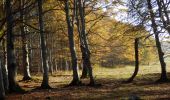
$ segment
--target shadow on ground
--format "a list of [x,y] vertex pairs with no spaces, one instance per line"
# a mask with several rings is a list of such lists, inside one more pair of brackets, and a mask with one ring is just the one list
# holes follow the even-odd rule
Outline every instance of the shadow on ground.
[[[63,87],[69,83],[65,82],[50,81],[51,86],[52,84],[53,89],[47,90],[36,90],[38,89],[32,90],[42,83],[40,81],[36,81],[24,83],[24,82],[20,83],[20,85],[24,88],[26,88],[31,91],[23,95],[24,94],[10,94],[6,96],[6,100],[49,100],[74,99],[79,99],[83,100],[89,99],[87,100],[94,99],[130,99],[128,98],[132,99],[136,98],[139,99],[170,99],[170,83],[168,82],[159,84],[155,82],[158,78],[159,80],[160,74],[158,73],[154,73],[152,74],[140,75],[135,78],[135,80],[131,83],[124,84],[121,82],[127,79],[105,78],[100,79],[96,79],[97,83],[101,83],[103,85],[99,87],[82,86],[76,87]],[[57,80],[59,77],[53,77],[54,79],[52,80]],[[88,83],[87,80],[83,80],[83,82]],[[168,73],[168,76],[170,76],[170,73]],[[67,76],[62,76],[63,78]],[[71,76],[69,76],[70,78],[71,80]]]

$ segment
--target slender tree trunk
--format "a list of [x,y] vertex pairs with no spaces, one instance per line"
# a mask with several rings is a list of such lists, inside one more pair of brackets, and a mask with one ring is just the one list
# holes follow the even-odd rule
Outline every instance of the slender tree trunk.
[[38,10],[39,14],[39,22],[40,34],[41,48],[42,63],[43,69],[44,71],[43,76],[43,80],[41,86],[41,88],[47,89],[45,88],[50,88],[49,83],[49,78],[48,74],[49,68],[47,59],[47,55],[46,40],[45,42],[46,38],[45,40],[44,29],[43,17],[42,8],[42,0],[38,0],[38,8],[39,12]]
[[150,13],[152,25],[151,25],[153,29],[153,31],[155,35],[156,46],[157,48],[159,59],[161,67],[161,76],[159,80],[157,81],[162,82],[168,81],[166,70],[166,64],[164,60],[164,56],[163,58],[164,54],[162,50],[161,45],[159,38],[159,34],[157,28],[157,26],[155,20],[155,16],[153,12],[152,3],[151,5],[151,0],[147,0],[149,13]]
[[139,38],[136,38],[135,41],[134,45],[135,51],[135,70],[133,74],[127,81],[128,82],[132,82],[137,74],[138,74],[139,66],[139,60],[138,47]]
[[29,64],[30,68],[34,67],[33,66],[32,61],[33,55],[32,42],[32,35],[30,35],[29,39],[28,48],[28,52]]
[[168,80],[167,75],[166,68],[166,64],[164,60],[164,56],[163,58],[164,54],[162,50],[161,45],[158,34],[156,34],[155,37],[157,49],[158,51],[159,59],[161,66],[161,76],[159,80],[157,81],[163,81],[161,82],[166,81]]
[[82,54],[83,65],[82,74],[81,78],[84,79],[82,78],[87,78],[88,76],[88,70],[87,65],[85,61],[86,51],[85,53],[85,49],[82,45],[80,46]]
[[82,73],[81,77],[82,79],[87,78],[87,74],[88,70],[87,65],[85,61],[85,58],[86,54],[85,49],[83,45],[84,45],[82,38],[83,38],[81,32],[81,28],[79,18],[79,11],[77,5],[77,1],[75,0],[76,4],[75,5],[76,15],[76,19],[77,23],[76,23],[78,30],[80,41],[80,49],[82,54],[82,58],[83,66]]
[[73,31],[74,27],[73,24],[73,20],[71,23],[69,12],[69,5],[68,0],[66,0],[65,3],[65,8],[66,18],[68,30],[69,45],[71,56],[72,67],[73,73],[73,79],[71,83],[69,84],[72,85],[79,85],[80,84],[79,75],[78,77],[77,62],[77,57],[75,48],[74,37]]
[[[24,75],[23,80],[30,80],[31,78],[30,69],[29,62],[28,47],[26,37],[25,35],[27,34],[25,34],[26,32],[25,28],[27,28],[23,26],[25,25],[22,23],[20,27],[21,29],[22,43],[22,54],[23,58],[22,56],[22,62],[24,71]],[[24,0],[20,0],[20,18],[22,22],[26,21],[25,20],[24,15],[24,11],[22,10],[24,7]]]
[[53,70],[52,57],[52,52],[49,48],[48,52],[49,54],[49,71],[51,74],[52,75],[53,74]]
[[22,90],[16,81],[16,74],[17,70],[16,59],[14,52],[14,42],[13,27],[13,22],[12,11],[11,0],[6,0],[6,14],[7,18],[6,16],[7,20],[7,36],[6,34],[7,38],[7,65],[8,71],[9,87],[9,91],[12,92],[23,92]]
[[3,58],[4,60],[2,68],[3,74],[4,87],[6,92],[8,91],[9,87],[8,75],[7,62],[7,58],[6,45],[5,40],[4,38],[2,42],[3,52]]
[[90,53],[91,55],[87,41],[86,31],[85,24],[85,14],[84,16],[85,10],[84,12],[85,8],[84,4],[85,6],[85,0],[83,3],[82,0],[78,0],[79,14],[80,14],[81,28],[82,40],[84,44],[81,46],[84,46],[85,49],[84,49],[86,53],[85,54],[85,58],[86,66],[87,66],[90,78],[90,84],[93,85],[95,84],[93,76],[93,74],[90,58]]
[[[1,100],[4,100],[4,97],[5,97],[5,89],[4,89],[4,82],[2,81],[3,80],[3,74],[2,74],[2,66],[1,66],[1,61],[0,61],[0,79],[1,81],[0,81],[0,98]],[[1,59],[0,59],[1,60]]]

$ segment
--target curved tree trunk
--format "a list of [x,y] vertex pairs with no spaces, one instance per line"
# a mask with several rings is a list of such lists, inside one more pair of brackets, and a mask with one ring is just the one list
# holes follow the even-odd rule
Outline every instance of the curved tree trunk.
[[152,0],[147,0],[148,8],[151,18],[152,25],[151,25],[153,29],[153,31],[155,35],[156,46],[157,48],[159,59],[161,67],[161,76],[159,80],[157,81],[162,82],[168,81],[166,69],[166,64],[164,60],[164,56],[163,58],[164,54],[162,50],[161,45],[159,38],[159,35],[156,23],[155,19],[155,15],[154,15],[152,6],[151,1]]
[[[68,0],[66,0],[65,3],[65,8],[66,18],[68,30],[69,45],[71,55],[71,59],[73,74],[73,79],[71,83],[69,84],[72,85],[79,85],[80,84],[79,75],[78,77],[77,62],[77,57],[75,48],[74,37],[73,31],[74,27],[73,21],[71,21],[69,13],[69,4]],[[76,14],[72,15],[75,16],[75,15]]]
[[49,78],[48,74],[49,68],[47,58],[47,51],[45,38],[44,31],[43,15],[42,10],[42,0],[38,0],[38,7],[39,17],[39,21],[40,35],[41,50],[42,64],[44,72],[43,75],[43,80],[41,86],[41,88],[47,89],[52,87],[49,86]]
[[139,67],[139,60],[138,47],[139,38],[136,38],[135,41],[134,45],[135,51],[135,69],[133,75],[126,81],[128,82],[132,82],[135,77],[138,73]]

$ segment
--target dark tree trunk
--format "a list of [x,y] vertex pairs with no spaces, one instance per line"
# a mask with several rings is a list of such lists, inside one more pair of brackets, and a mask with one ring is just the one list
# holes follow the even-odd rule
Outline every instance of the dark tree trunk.
[[151,25],[153,29],[153,31],[155,35],[156,46],[157,48],[159,59],[161,67],[161,76],[159,80],[157,81],[162,82],[168,81],[166,70],[166,64],[164,60],[164,56],[163,58],[164,54],[162,50],[161,45],[159,38],[159,34],[157,28],[157,26],[155,20],[155,16],[153,12],[152,3],[151,5],[151,0],[147,0],[148,8],[150,14],[152,25]]
[[163,58],[164,54],[162,50],[161,45],[158,34],[156,34],[155,37],[157,49],[158,51],[159,59],[161,66],[161,76],[159,80],[157,80],[161,82],[168,81],[166,69],[166,64],[164,60],[164,56]]
[[7,62],[7,57],[6,44],[5,40],[4,38],[2,42],[3,52],[3,58],[4,60],[2,68],[3,76],[4,86],[6,93],[8,91],[9,87],[8,75]]
[[5,94],[4,84],[3,79],[2,69],[1,62],[1,58],[0,61],[0,100],[4,100]]
[[53,69],[52,58],[52,52],[49,48],[48,52],[49,54],[49,59],[48,64],[49,62],[49,71],[51,74],[52,75],[54,71]]
[[[79,85],[80,84],[79,75],[78,77],[77,62],[77,57],[75,48],[74,37],[73,31],[74,27],[73,20],[71,23],[69,12],[69,4],[68,0],[66,0],[65,3],[65,8],[66,18],[68,30],[69,45],[71,56],[72,67],[73,73],[73,79],[71,83],[69,84],[72,85]],[[75,17],[75,14],[74,15]]]
[[76,23],[78,30],[80,42],[80,48],[82,56],[83,67],[82,72],[81,79],[87,78],[88,72],[87,63],[86,65],[85,58],[86,54],[85,49],[83,46],[84,45],[83,40],[83,38],[81,32],[81,28],[79,18],[79,12],[78,5],[76,4],[78,4],[77,0],[75,0],[75,6],[74,4],[75,7],[76,15],[75,15],[77,23]]
[[[81,44],[80,48],[81,48],[81,52],[82,52],[82,60],[83,60],[83,69],[82,69],[82,76],[81,77],[83,79],[83,78],[87,78],[88,77],[88,67],[87,67],[87,62],[86,62],[86,52],[85,52],[85,48],[83,47],[83,44]],[[80,35],[81,33],[79,33]],[[82,42],[81,43],[82,43]]]
[[8,71],[9,87],[9,91],[12,92],[21,92],[22,90],[16,81],[16,74],[17,70],[16,59],[14,52],[14,42],[13,27],[13,22],[12,11],[11,0],[6,0],[6,10],[7,26],[7,36],[6,34],[7,38],[7,65]]
[[[22,23],[20,27],[21,29],[22,43],[22,57],[23,55],[22,59],[22,63],[23,67],[24,71],[23,69],[24,75],[23,80],[30,80],[31,79],[30,70],[29,62],[28,47],[27,42],[25,34],[26,32],[26,28],[23,23]],[[20,20],[23,22],[25,22],[24,13],[25,10],[21,10],[24,8],[24,0],[20,0]]]
[[136,38],[135,41],[134,45],[135,51],[135,70],[133,74],[127,81],[128,82],[132,82],[137,74],[138,74],[139,66],[139,59],[138,46],[139,38]]
[[88,70],[85,62],[83,60],[83,67],[82,72],[81,79],[87,78],[88,76]]
[[49,68],[47,59],[47,55],[46,40],[45,42],[46,38],[45,40],[44,27],[43,19],[42,6],[42,0],[38,0],[38,7],[39,17],[39,21],[40,35],[41,50],[42,62],[43,69],[44,71],[43,76],[43,80],[41,86],[41,88],[46,89],[51,88],[49,85],[49,78],[48,74]]
[[81,26],[81,33],[83,44],[82,45],[85,51],[85,55],[84,59],[85,61],[83,62],[85,62],[89,73],[90,79],[90,84],[93,85],[95,84],[93,76],[92,68],[90,58],[91,52],[90,54],[89,46],[87,42],[86,30],[85,25],[85,13],[84,15],[85,12],[84,10],[85,8],[84,4],[85,6],[85,0],[84,2],[80,0],[78,0],[78,5],[80,18]]

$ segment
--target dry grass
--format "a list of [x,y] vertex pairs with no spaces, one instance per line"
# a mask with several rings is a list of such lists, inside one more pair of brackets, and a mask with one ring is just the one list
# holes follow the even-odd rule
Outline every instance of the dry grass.
[[[101,83],[103,85],[99,87],[82,86],[76,87],[63,87],[66,86],[71,81],[72,77],[71,72],[58,72],[51,76],[50,74],[50,85],[55,89],[45,90],[33,90],[31,89],[37,88],[36,87],[40,86],[42,78],[40,75],[33,76],[33,80],[32,81],[24,82],[19,82],[19,83],[23,88],[27,90],[32,90],[33,91],[31,91],[25,94],[8,94],[6,97],[7,100],[40,100],[51,99],[49,100],[76,99],[86,100],[93,99],[109,100],[126,99],[131,98],[152,99],[170,99],[170,83],[168,83],[156,84],[155,81],[160,78],[159,77],[160,67],[157,65],[153,65],[149,66],[140,66],[140,70],[138,75],[136,79],[131,83],[127,84],[121,82],[124,80],[127,80],[131,75],[133,73],[134,67],[130,66],[123,67],[109,68],[103,68],[96,66],[94,66],[94,75],[97,83]],[[21,79],[21,75],[20,75],[16,78],[19,80]],[[83,83],[88,83],[87,79],[81,81],[85,82]],[[168,72],[170,72],[170,68],[167,68]]]

